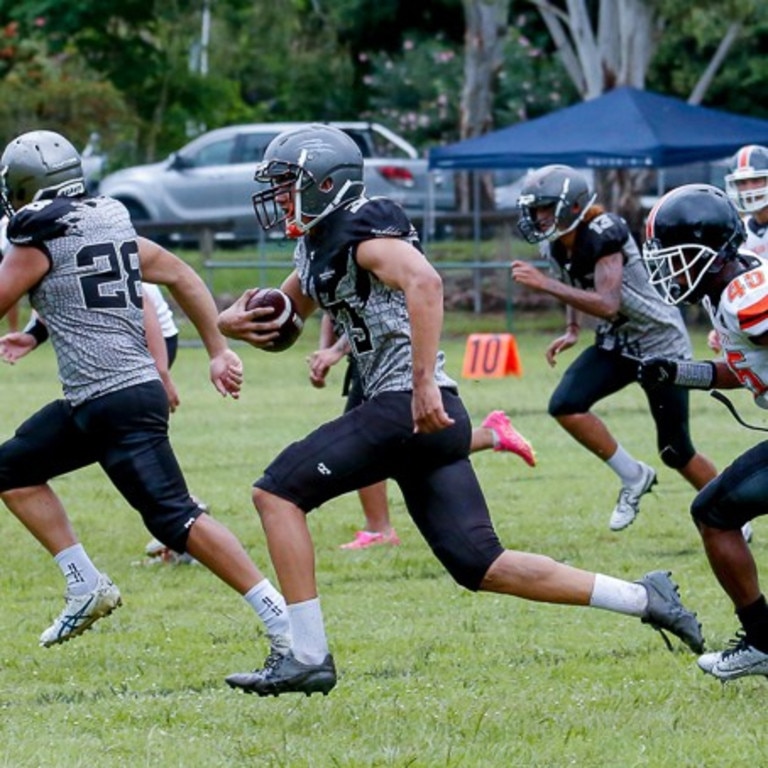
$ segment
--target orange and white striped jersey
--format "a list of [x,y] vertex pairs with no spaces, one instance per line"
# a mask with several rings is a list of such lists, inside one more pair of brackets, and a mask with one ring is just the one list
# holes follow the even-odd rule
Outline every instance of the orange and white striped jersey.
[[747,238],[744,244],[745,249],[754,253],[764,259],[768,259],[768,225],[762,225],[758,223],[754,216],[750,216],[745,219],[745,226],[747,234]]
[[739,275],[728,283],[721,295],[718,305],[714,308],[708,300],[704,302],[708,310],[714,327],[717,331],[725,360],[743,386],[751,391],[757,406],[768,409],[768,348],[755,345],[753,339],[768,332],[768,260],[760,258],[758,266]]

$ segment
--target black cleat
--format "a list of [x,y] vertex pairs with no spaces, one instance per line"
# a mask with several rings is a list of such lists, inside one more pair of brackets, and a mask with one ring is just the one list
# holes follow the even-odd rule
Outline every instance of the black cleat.
[[255,693],[261,696],[277,696],[284,693],[297,692],[304,693],[308,696],[318,691],[326,696],[336,684],[336,671],[332,655],[328,654],[321,664],[315,665],[300,663],[289,650],[286,654],[270,653],[263,669],[248,673],[235,673],[226,678],[227,685],[233,688],[238,688],[247,693]]
[[663,630],[666,630],[678,637],[692,650],[697,653],[702,653],[704,649],[704,640],[700,624],[695,613],[685,608],[680,599],[678,587],[672,580],[668,571],[654,571],[648,573],[636,582],[644,586],[648,593],[648,603],[646,615],[641,618],[642,622],[648,624],[660,632],[668,648],[672,651],[672,645]]

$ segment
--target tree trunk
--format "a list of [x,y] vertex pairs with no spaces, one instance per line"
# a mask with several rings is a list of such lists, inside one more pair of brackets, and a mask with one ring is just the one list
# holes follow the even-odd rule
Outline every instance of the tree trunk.
[[[465,42],[464,77],[460,109],[460,138],[465,139],[485,134],[493,128],[492,104],[494,82],[503,64],[503,48],[508,26],[509,0],[463,0],[466,21]],[[472,210],[474,202],[470,173],[459,173],[457,177],[459,209],[464,212]],[[480,183],[482,208],[493,207],[493,185],[485,173]]]
[[[559,55],[569,76],[586,101],[618,86],[627,85],[643,89],[645,82],[645,75],[657,43],[658,19],[647,0],[600,0],[595,33],[585,0],[565,0],[565,11],[548,0],[530,0],[538,9],[551,34]],[[634,233],[642,231],[643,219],[639,192],[648,175],[648,170],[615,169],[602,169],[595,174],[595,184],[599,199],[607,209],[623,215]]]

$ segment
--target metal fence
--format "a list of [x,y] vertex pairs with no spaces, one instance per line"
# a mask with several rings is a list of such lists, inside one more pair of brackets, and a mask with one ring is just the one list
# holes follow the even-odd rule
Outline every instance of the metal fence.
[[[481,314],[485,312],[506,312],[510,323],[515,304],[542,304],[542,299],[525,298],[528,292],[513,283],[509,266],[520,242],[514,235],[510,216],[501,212],[487,212],[479,218],[477,214],[433,214],[428,221],[414,217],[416,227],[428,226],[432,231],[421,239],[427,253],[439,243],[456,237],[469,244],[474,258],[458,261],[439,260],[433,263],[446,282],[446,305],[448,309],[459,309]],[[252,270],[254,284],[268,284],[268,274],[276,269],[290,270],[294,264],[289,260],[275,259],[269,248],[270,240],[264,235],[255,243],[254,258],[233,258],[231,249],[221,247],[218,237],[232,227],[230,222],[223,221],[205,225],[191,224],[137,223],[137,232],[148,237],[183,242],[200,251],[202,276],[213,293],[217,270]],[[479,257],[491,242],[495,258]]]

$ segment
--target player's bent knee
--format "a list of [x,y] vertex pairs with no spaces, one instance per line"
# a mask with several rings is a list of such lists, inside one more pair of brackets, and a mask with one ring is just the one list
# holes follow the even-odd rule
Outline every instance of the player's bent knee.
[[581,404],[576,402],[570,398],[552,396],[548,405],[548,414],[554,418],[576,415],[585,412]]
[[692,446],[679,447],[672,445],[667,445],[660,450],[659,455],[662,462],[667,466],[673,469],[678,470],[683,469],[691,460],[695,454],[695,452]]
[[252,487],[252,501],[257,512],[261,515],[268,514],[273,508],[273,502],[277,497],[271,492],[257,486]]
[[145,517],[145,524],[150,533],[157,539],[175,552],[186,553],[187,542],[191,528],[197,518],[206,513],[194,504],[194,509],[190,508],[189,512],[175,512],[168,514]]
[[737,530],[752,518],[739,515],[726,505],[720,505],[699,494],[694,500],[691,506],[690,514],[698,528],[702,525],[721,530]]
[[185,553],[187,546],[187,542],[191,528],[197,518],[203,513],[197,509],[194,514],[183,520],[176,516],[166,518],[154,519],[147,527],[152,535],[171,549],[176,552]]
[[481,591],[483,582],[487,573],[498,556],[499,552],[488,553],[485,557],[472,557],[465,553],[456,553],[437,547],[433,547],[434,552],[449,574],[459,586],[473,592]]

